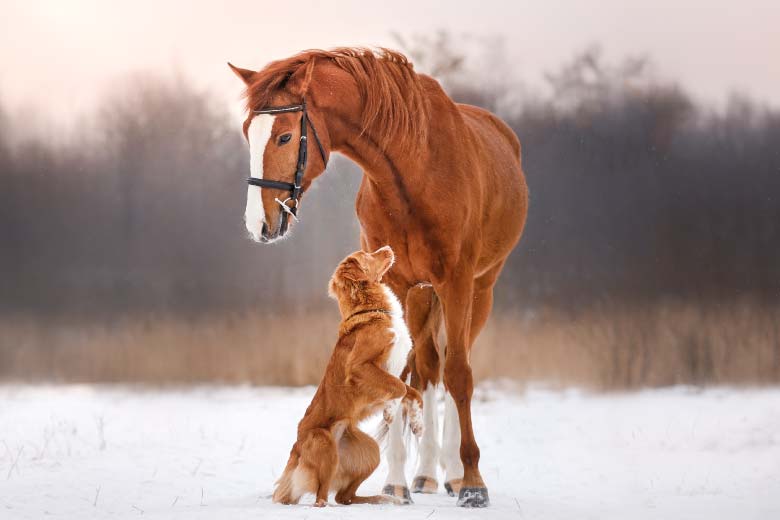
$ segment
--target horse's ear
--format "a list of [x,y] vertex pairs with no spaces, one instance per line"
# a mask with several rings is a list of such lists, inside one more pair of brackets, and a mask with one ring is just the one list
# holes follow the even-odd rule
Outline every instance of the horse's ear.
[[290,79],[286,86],[290,92],[300,96],[306,96],[308,91],[315,65],[315,60],[311,59],[302,72],[296,72]]
[[228,62],[228,65],[235,74],[248,86],[252,83],[252,78],[257,72],[250,70],[237,67]]

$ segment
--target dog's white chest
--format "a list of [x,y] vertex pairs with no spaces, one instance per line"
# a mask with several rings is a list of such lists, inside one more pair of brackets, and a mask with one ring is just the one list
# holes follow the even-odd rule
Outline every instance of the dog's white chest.
[[406,324],[403,317],[403,310],[397,298],[394,294],[387,286],[382,286],[390,306],[392,325],[390,331],[393,335],[393,343],[391,351],[386,364],[386,368],[387,372],[395,376],[400,376],[406,364],[408,355],[412,347],[412,341]]

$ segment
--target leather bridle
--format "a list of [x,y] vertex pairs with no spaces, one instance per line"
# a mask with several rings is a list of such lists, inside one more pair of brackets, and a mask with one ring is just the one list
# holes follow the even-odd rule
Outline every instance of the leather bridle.
[[[325,167],[327,164],[327,156],[314,126],[308,116],[306,102],[304,98],[301,104],[275,107],[268,107],[253,111],[254,114],[277,114],[295,112],[302,112],[300,137],[297,164],[293,183],[275,180],[270,180],[252,177],[247,178],[248,185],[281,190],[290,192],[290,196],[284,200],[275,199],[282,207],[283,211],[279,234],[285,235],[288,225],[288,215],[298,222],[297,213],[300,198],[302,194],[302,183],[307,163],[308,147],[307,129],[310,125]],[[288,200],[294,202],[292,207],[287,205]]]

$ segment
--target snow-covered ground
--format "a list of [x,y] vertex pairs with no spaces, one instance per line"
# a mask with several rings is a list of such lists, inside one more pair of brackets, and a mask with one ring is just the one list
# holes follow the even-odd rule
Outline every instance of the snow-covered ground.
[[[161,390],[97,386],[0,386],[0,519],[35,518],[299,518],[362,518],[425,519],[449,518],[602,519],[721,519],[780,518],[780,390],[691,389],[681,388],[608,395],[537,390],[515,393],[486,385],[478,389],[474,406],[476,434],[481,446],[483,474],[494,502],[489,510],[461,510],[446,494],[414,496],[414,506],[334,506],[320,510],[305,506],[274,506],[268,497],[293,442],[296,425],[314,390],[246,387]],[[378,493],[384,478],[384,464],[363,486],[362,493]]]

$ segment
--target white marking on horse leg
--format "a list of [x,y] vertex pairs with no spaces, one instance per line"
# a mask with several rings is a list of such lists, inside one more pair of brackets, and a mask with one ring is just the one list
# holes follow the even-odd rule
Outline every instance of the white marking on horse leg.
[[423,417],[424,427],[419,449],[420,457],[419,465],[416,475],[436,479],[440,451],[439,442],[438,407],[436,387],[432,384],[429,384],[423,393]]
[[395,417],[389,427],[389,435],[387,453],[387,457],[389,469],[385,485],[397,485],[406,487],[405,467],[406,457],[406,449],[404,443],[404,425],[403,416],[400,409],[395,413]]
[[[266,147],[269,143],[275,116],[268,114],[259,114],[254,117],[247,131],[250,150],[250,177],[262,179],[264,166],[263,160]],[[262,187],[249,185],[247,195],[247,203],[245,213],[245,226],[255,241],[260,241],[263,223],[265,222],[265,215],[262,198]]]
[[443,436],[441,458],[441,464],[445,472],[445,482],[450,482],[454,480],[463,478],[464,471],[462,462],[460,456],[460,450],[461,436],[458,412],[455,402],[449,392],[445,392],[445,409],[443,431]]

